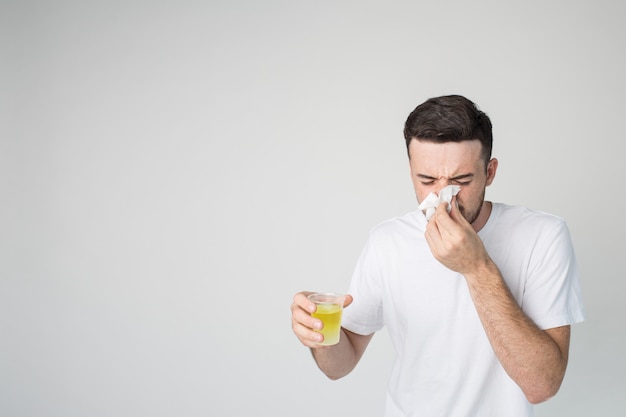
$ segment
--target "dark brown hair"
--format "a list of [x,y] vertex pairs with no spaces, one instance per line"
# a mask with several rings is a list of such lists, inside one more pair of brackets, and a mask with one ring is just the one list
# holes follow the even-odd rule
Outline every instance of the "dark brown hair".
[[415,108],[407,118],[404,129],[404,135],[408,153],[408,148],[411,140],[438,142],[458,142],[468,140],[479,140],[482,145],[481,156],[487,165],[491,157],[493,139],[492,132],[492,124],[487,114],[483,112],[471,101],[461,95],[449,95],[429,99]]

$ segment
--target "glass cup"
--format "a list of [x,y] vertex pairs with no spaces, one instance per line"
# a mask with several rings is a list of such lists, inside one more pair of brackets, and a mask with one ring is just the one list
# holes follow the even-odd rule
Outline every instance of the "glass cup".
[[308,299],[315,303],[317,307],[316,312],[312,313],[312,317],[315,317],[323,322],[323,328],[317,331],[323,335],[324,339],[318,345],[325,346],[330,346],[339,343],[342,313],[345,296],[332,293],[314,293],[307,296]]

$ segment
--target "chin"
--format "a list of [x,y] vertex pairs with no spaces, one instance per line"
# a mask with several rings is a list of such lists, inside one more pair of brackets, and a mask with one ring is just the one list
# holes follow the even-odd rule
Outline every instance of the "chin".
[[476,220],[480,212],[480,210],[468,213],[467,212],[464,207],[460,206],[459,205],[459,210],[461,214],[468,222],[468,223],[473,224]]

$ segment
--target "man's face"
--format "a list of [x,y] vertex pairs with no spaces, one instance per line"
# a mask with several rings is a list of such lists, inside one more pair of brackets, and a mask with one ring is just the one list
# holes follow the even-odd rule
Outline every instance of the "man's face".
[[459,185],[461,189],[456,197],[461,213],[469,223],[473,223],[478,216],[483,205],[485,194],[485,188],[491,184],[494,178],[497,167],[497,159],[492,159],[485,170],[485,164],[481,157],[482,144],[477,140],[439,143],[413,139],[409,145],[411,176],[418,202],[422,202],[431,191],[438,194],[441,189],[449,185]]

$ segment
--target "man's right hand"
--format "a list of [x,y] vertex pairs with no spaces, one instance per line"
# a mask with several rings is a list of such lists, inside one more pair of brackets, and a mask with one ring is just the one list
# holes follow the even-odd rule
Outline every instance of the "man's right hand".
[[[291,310],[292,330],[303,345],[312,348],[320,348],[319,343],[323,341],[323,335],[315,330],[321,330],[323,325],[322,321],[311,316],[316,310],[316,305],[306,297],[314,292],[304,291],[294,295]],[[346,295],[344,303],[344,308],[351,304],[353,299],[351,295]]]

